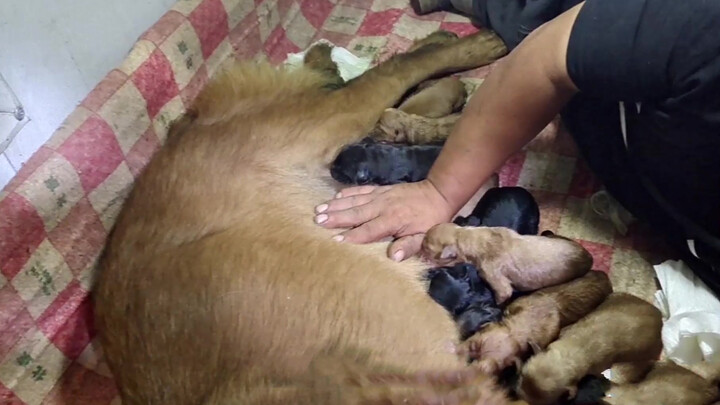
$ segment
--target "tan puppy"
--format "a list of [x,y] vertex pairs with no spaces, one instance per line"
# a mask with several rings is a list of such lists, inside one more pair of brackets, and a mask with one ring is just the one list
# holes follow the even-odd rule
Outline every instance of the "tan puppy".
[[708,380],[693,372],[670,361],[657,362],[644,379],[636,384],[613,385],[608,391],[604,403],[612,405],[633,405],[637,404],[668,405],[708,405],[720,399],[720,394],[717,384],[717,379]]
[[504,303],[512,294],[514,289],[521,291],[530,291],[563,283],[584,275],[591,269],[593,258],[580,244],[565,238],[528,235],[521,235],[511,229],[496,227],[461,227],[454,224],[438,224],[429,230],[423,242],[422,251],[425,256],[443,266],[461,262],[469,262],[475,265],[494,291],[498,303]]
[[467,95],[465,85],[459,78],[451,76],[434,81],[429,81],[422,84],[418,87],[418,91],[411,95],[400,104],[397,109],[408,114],[412,114],[430,118],[438,118],[443,117],[462,108],[465,102]]
[[556,339],[562,328],[575,322],[590,312],[603,302],[612,291],[612,287],[606,274],[598,271],[591,271],[584,276],[564,284],[542,289],[529,295],[521,297],[509,304],[501,322],[487,326],[466,341],[461,348],[461,353],[466,351],[471,360],[478,360],[477,365],[481,370],[490,373],[496,373],[511,365],[525,355],[531,347],[537,353]]
[[530,358],[523,368],[518,385],[518,395],[533,405],[553,404],[564,395],[575,396],[577,382],[588,374],[598,375],[614,365],[622,365],[626,373],[634,368],[633,376],[627,379],[637,381],[645,375],[651,365],[658,357],[662,349],[661,333],[662,319],[660,311],[650,304],[636,297],[622,293],[612,293],[597,309],[575,323],[562,330],[559,339],[549,345],[546,351]]
[[[387,258],[387,244],[354,245],[333,242],[335,232],[313,224],[312,209],[338,191],[329,178],[328,167],[342,148],[367,136],[386,108],[396,105],[409,89],[428,79],[490,63],[507,52],[501,40],[486,30],[460,39],[437,33],[418,43],[414,52],[397,55],[337,89],[327,47],[310,53],[305,67],[291,71],[256,62],[239,63],[216,75],[198,97],[188,116],[175,124],[166,142],[139,176],[120,213],[100,261],[98,278],[93,293],[98,333],[124,405],[353,404],[440,403],[456,397],[460,403],[504,404],[504,394],[481,374],[462,379],[442,379],[442,373],[469,369],[453,350],[459,342],[457,328],[448,313],[428,296],[421,276],[426,268],[418,259],[397,263]],[[376,378],[388,373],[401,383]]]
[[439,118],[428,118],[420,115],[408,113],[398,109],[390,108],[384,112],[373,135],[374,139],[390,142],[403,142],[411,144],[424,144],[444,141],[450,134],[461,114],[452,114]]

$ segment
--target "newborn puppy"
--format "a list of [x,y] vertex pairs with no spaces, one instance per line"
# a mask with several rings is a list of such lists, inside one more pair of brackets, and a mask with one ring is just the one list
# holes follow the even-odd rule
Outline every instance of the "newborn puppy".
[[504,303],[512,294],[514,289],[521,291],[530,291],[567,282],[588,273],[592,265],[594,259],[579,243],[563,238],[554,238],[532,235],[521,235],[511,229],[499,227],[462,228],[457,225],[448,223],[437,225],[430,229],[423,240],[422,247],[423,255],[441,265],[448,265],[460,262],[469,262],[477,267],[481,275],[490,285],[495,294],[498,304]]
[[349,145],[342,150],[333,162],[330,169],[331,177],[342,184],[360,185],[369,184],[388,185],[406,182],[415,182],[425,179],[430,169],[440,152],[442,145],[420,145],[414,146],[377,143],[373,141],[366,140],[360,143]]
[[612,292],[612,287],[607,275],[598,271],[591,271],[584,276],[563,284],[542,289],[530,294],[516,299],[507,306],[502,321],[485,327],[461,346],[460,352],[468,355],[470,360],[476,360],[479,368],[489,374],[496,374],[517,362],[526,355],[531,348],[536,352],[545,348],[557,338],[562,328],[575,322],[599,306]]
[[511,229],[522,235],[537,235],[540,215],[538,204],[530,192],[521,187],[497,187],[488,190],[480,200],[470,215],[466,217],[459,216],[452,222],[460,226],[468,226],[503,227]]
[[636,384],[613,385],[608,391],[603,403],[612,405],[637,404],[682,405],[708,405],[720,399],[720,394],[718,390],[717,381],[709,381],[691,371],[670,361],[656,363],[644,379]]
[[416,92],[405,99],[397,108],[405,113],[417,115],[429,118],[439,118],[447,115],[462,108],[465,102],[467,94],[464,83],[456,77],[450,76],[438,80],[428,81],[421,83]]
[[477,269],[470,264],[461,263],[451,267],[442,267],[429,270],[426,276],[429,281],[429,295],[439,304],[451,313],[458,325],[462,339],[465,339],[473,334],[484,325],[491,322],[497,322],[500,318],[502,312],[495,302],[494,295],[487,285],[478,275]]
[[575,323],[562,330],[559,339],[549,345],[546,351],[530,358],[523,368],[518,385],[518,395],[533,405],[553,404],[564,396],[575,397],[578,382],[588,374],[599,375],[605,370],[614,366],[622,366],[627,377],[629,371],[633,371],[628,379],[636,381],[641,379],[658,357],[662,349],[661,333],[662,319],[660,311],[652,305],[631,295],[622,293],[612,293],[597,309]]
[[414,144],[424,144],[436,142],[442,142],[447,139],[459,118],[461,114],[459,113],[452,114],[438,118],[430,118],[420,115],[407,113],[399,109],[391,108],[387,108],[383,113],[376,127],[371,134],[373,138],[381,141]]

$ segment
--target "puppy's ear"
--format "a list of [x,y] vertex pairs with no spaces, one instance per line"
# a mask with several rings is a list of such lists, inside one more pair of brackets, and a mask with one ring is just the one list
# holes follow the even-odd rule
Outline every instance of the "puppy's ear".
[[443,248],[440,258],[442,260],[452,260],[457,259],[458,256],[457,247],[453,245],[448,245],[444,247]]
[[523,364],[521,360],[518,356],[514,356],[514,357],[512,360],[514,367],[515,365],[515,369],[519,374],[522,369]]
[[533,355],[535,355],[542,352],[542,350],[538,344],[532,340],[529,340],[528,343],[533,353]]
[[567,388],[566,386],[567,394],[567,399],[569,400],[573,400],[577,396],[578,390],[576,386],[568,386]]

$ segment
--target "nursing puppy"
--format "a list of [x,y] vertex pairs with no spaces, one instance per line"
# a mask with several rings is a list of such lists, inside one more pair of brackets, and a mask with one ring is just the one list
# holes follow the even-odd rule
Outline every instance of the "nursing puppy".
[[608,391],[603,403],[610,405],[626,405],[641,404],[664,405],[708,405],[720,400],[720,394],[717,384],[717,379],[706,379],[695,373],[670,361],[656,362],[652,369],[643,380],[635,384],[612,385]]
[[[406,182],[415,182],[425,179],[430,169],[440,152],[443,139],[439,139],[436,145],[424,145],[432,142],[423,142],[423,145],[390,144],[382,142],[389,140],[382,127],[382,117],[380,122],[370,134],[370,136],[359,143],[348,145],[340,152],[331,165],[331,177],[342,184],[358,185],[371,184],[388,185]],[[424,82],[398,106],[399,110],[428,117],[442,117],[462,107],[466,96],[465,85],[456,77],[447,77],[442,79]]]
[[430,118],[415,114],[410,114],[399,109],[389,108],[384,111],[373,134],[373,138],[383,141],[414,144],[423,144],[444,141],[450,134],[461,114],[457,113],[437,118]]
[[470,215],[466,217],[459,216],[452,221],[459,226],[468,226],[503,227],[511,229],[522,235],[537,235],[540,216],[538,204],[530,192],[521,187],[496,187],[488,190],[482,197]]
[[461,263],[454,266],[437,268],[429,270],[426,276],[429,281],[428,294],[439,304],[449,311],[458,325],[460,332],[461,339],[466,339],[487,323],[498,322],[503,312],[498,307],[491,289],[479,276],[476,268],[470,264]]
[[597,271],[591,271],[582,277],[566,283],[542,289],[516,299],[506,307],[502,321],[487,326],[466,341],[461,347],[460,352],[467,353],[470,360],[477,360],[476,365],[485,372],[495,374],[514,364],[525,356],[532,349],[537,352],[545,348],[557,338],[562,328],[575,322],[599,306],[612,291],[611,283],[604,273]]
[[464,105],[467,94],[464,83],[457,78],[452,76],[437,80],[427,81],[420,84],[415,92],[405,99],[397,108],[399,110],[409,114],[417,115],[429,118],[438,118],[443,117],[461,109]]
[[523,367],[518,385],[518,395],[533,405],[549,405],[566,396],[571,398],[575,396],[578,382],[588,374],[599,375],[605,370],[612,367],[621,367],[624,375],[629,382],[638,381],[643,377],[660,354],[662,347],[661,334],[662,318],[659,310],[649,303],[628,294],[620,293],[612,293],[597,309],[575,323],[562,330],[559,339],[549,345],[546,351],[531,357]]
[[468,262],[474,264],[494,291],[498,304],[505,302],[512,294],[514,289],[521,291],[530,291],[567,282],[585,274],[591,269],[593,258],[579,243],[563,238],[554,238],[532,235],[521,235],[511,229],[499,227],[490,227],[464,228],[454,224],[447,223],[437,225],[430,229],[424,239],[422,246],[423,255],[441,265],[448,265],[460,262]]
[[425,179],[432,165],[440,153],[442,146],[438,145],[403,145],[379,143],[367,138],[362,142],[345,147],[338,155],[330,167],[330,172],[333,179],[343,184],[356,185],[372,184],[381,185],[388,185],[407,182],[415,182]]

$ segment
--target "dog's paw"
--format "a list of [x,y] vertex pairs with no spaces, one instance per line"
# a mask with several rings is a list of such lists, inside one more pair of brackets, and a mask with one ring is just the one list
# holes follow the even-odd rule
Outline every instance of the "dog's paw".
[[438,264],[445,266],[464,261],[457,245],[457,231],[460,227],[451,223],[446,223],[437,225],[430,229],[427,233],[422,244],[422,253],[424,257]]
[[376,140],[388,142],[406,142],[413,136],[411,135],[413,118],[408,114],[400,110],[393,108],[388,108],[383,113],[372,135]]

